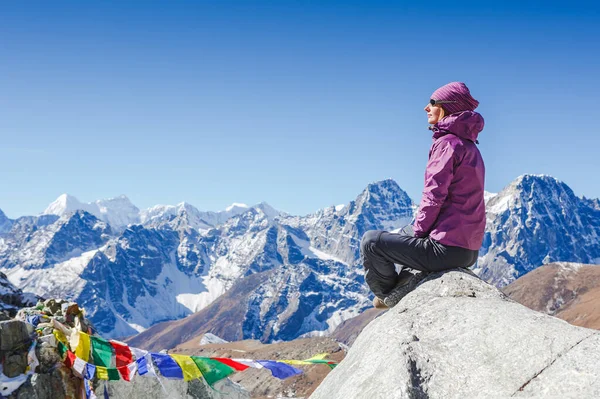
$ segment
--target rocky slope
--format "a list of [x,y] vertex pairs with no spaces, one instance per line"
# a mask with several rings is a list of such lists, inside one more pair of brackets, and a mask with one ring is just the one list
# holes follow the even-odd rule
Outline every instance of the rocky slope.
[[24,293],[10,282],[4,274],[0,272],[0,320],[7,320],[15,316],[16,312],[21,308],[28,306],[32,306],[38,301],[35,295],[28,293]]
[[574,325],[596,329],[600,329],[600,281],[600,266],[574,263],[561,262],[545,265],[536,269],[503,288],[503,292],[516,301],[534,310],[558,317]]
[[461,270],[431,275],[395,307],[368,325],[359,336],[343,361],[326,378],[313,394],[310,399],[338,397],[352,398],[503,397],[515,396],[558,397],[598,397],[600,393],[600,372],[597,367],[600,356],[600,333],[594,330],[573,326],[559,319],[533,311],[509,299],[496,288]]

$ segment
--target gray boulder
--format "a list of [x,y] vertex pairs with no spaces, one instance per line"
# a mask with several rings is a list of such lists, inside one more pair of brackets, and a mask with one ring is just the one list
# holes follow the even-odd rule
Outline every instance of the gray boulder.
[[32,325],[16,320],[0,321],[0,351],[2,352],[12,350],[23,349],[27,349],[31,341],[30,337],[34,330]]
[[559,319],[533,311],[509,299],[496,288],[466,272],[454,270],[431,275],[395,307],[370,323],[356,340],[345,359],[327,377],[312,395],[311,399],[337,398],[352,399],[503,397],[516,396],[592,398],[600,397],[600,332],[571,325]]
[[221,380],[215,384],[213,388],[209,387],[202,379],[198,379],[187,382],[180,380],[176,380],[161,378],[161,384],[155,377],[147,377],[135,376],[131,382],[123,381],[109,381],[107,382],[97,381],[96,393],[98,397],[103,397],[105,388],[111,398],[145,399],[152,398],[189,399],[219,399],[223,398],[232,399],[249,399],[251,395],[239,385],[228,379]]

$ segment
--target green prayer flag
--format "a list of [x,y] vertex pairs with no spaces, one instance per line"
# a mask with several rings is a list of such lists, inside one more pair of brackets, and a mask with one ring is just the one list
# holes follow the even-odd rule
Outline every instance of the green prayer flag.
[[98,366],[111,367],[111,362],[113,351],[113,349],[111,345],[108,341],[98,337],[91,336],[90,338],[92,346],[92,355],[94,364]]
[[120,374],[117,368],[107,368],[108,376],[108,380],[120,380]]
[[201,371],[202,375],[207,382],[211,386],[216,382],[227,377],[235,372],[234,369],[216,360],[205,357],[191,356],[192,359],[200,371]]
[[62,342],[58,341],[57,348],[62,359],[63,357],[64,359],[65,354],[67,351],[67,347]]

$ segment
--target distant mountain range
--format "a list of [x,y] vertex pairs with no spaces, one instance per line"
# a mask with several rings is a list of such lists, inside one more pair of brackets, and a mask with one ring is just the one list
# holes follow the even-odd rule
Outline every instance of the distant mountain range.
[[[227,340],[256,339],[266,342],[332,333],[340,323],[357,315],[370,306],[369,293],[364,283],[359,250],[360,238],[369,229],[398,229],[410,222],[416,209],[415,204],[395,181],[389,179],[370,184],[352,201],[342,206],[331,206],[305,216],[293,216],[278,211],[265,203],[250,206],[236,204],[221,212],[203,212],[186,203],[140,210],[124,197],[84,204],[67,195],[61,196],[39,216],[27,216],[10,221],[0,210],[0,268],[18,288],[40,295],[71,299],[83,306],[98,329],[104,336],[123,337],[141,332],[162,321],[175,320],[197,313],[189,318],[175,322],[182,330],[168,328],[180,344],[184,338],[209,331]],[[523,175],[497,194],[487,193],[487,229],[476,272],[485,279],[501,287],[544,263],[559,261],[595,263],[600,256],[600,208],[598,200],[579,198],[563,183],[549,176]]]

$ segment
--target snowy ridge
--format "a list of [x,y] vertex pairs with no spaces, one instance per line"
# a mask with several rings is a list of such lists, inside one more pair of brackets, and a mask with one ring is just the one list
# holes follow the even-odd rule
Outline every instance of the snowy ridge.
[[114,228],[123,228],[130,224],[139,223],[139,209],[133,205],[127,197],[123,195],[118,197],[104,200],[99,200],[89,203],[82,203],[74,197],[67,194],[63,194],[45,209],[42,215],[56,215],[61,216],[81,210],[89,213],[109,224]]

